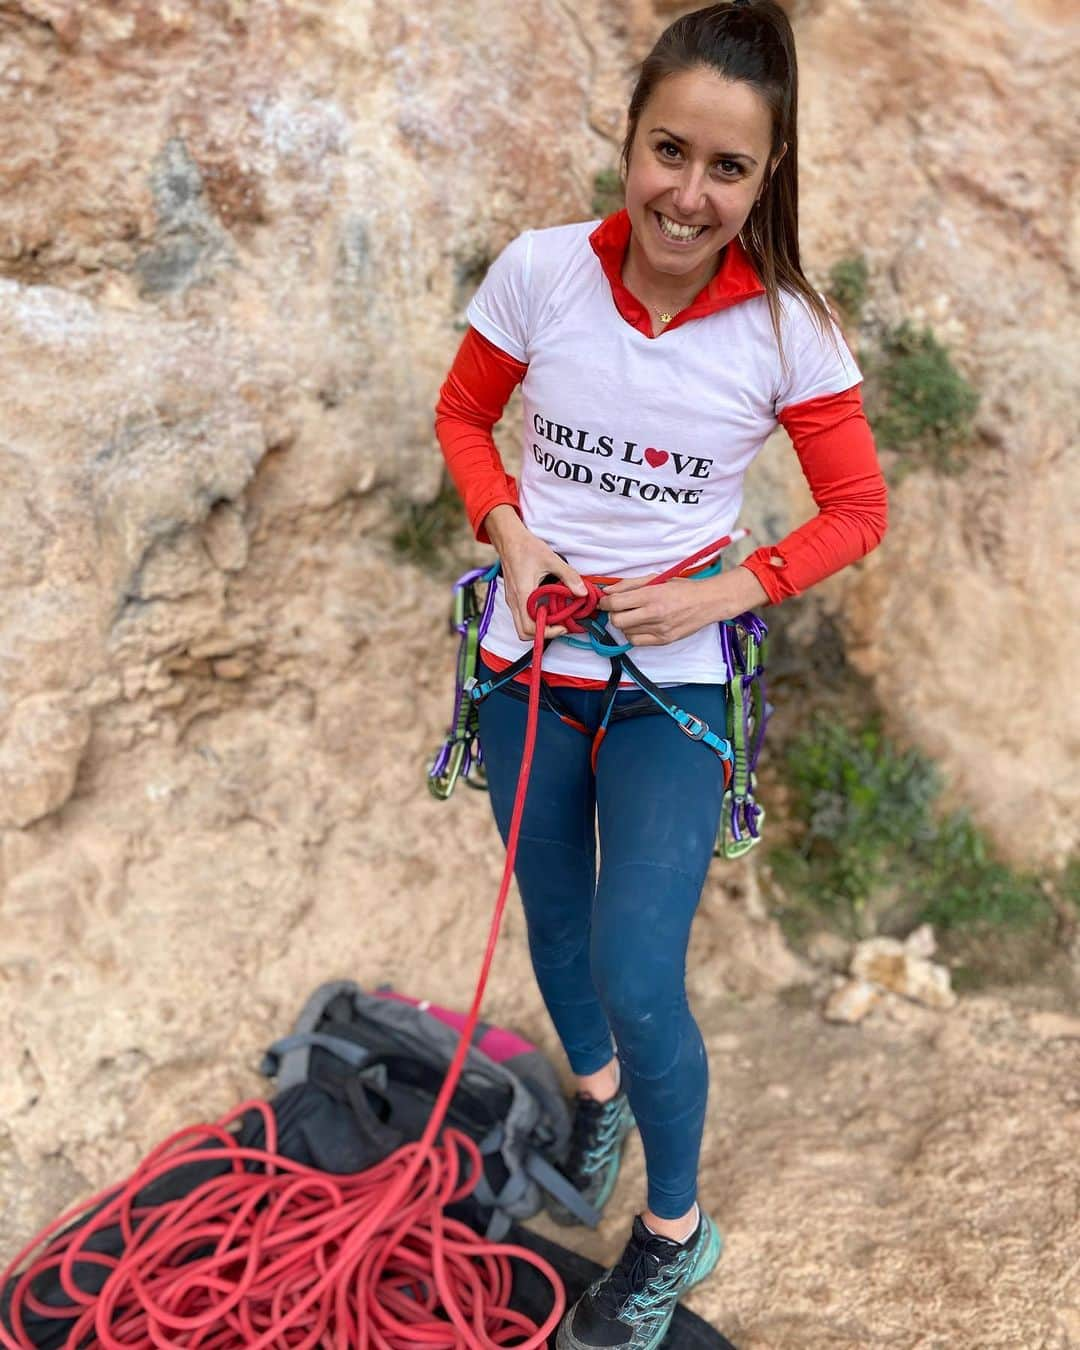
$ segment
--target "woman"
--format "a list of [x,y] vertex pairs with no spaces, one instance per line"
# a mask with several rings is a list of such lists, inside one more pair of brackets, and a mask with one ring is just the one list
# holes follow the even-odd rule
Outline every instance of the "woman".
[[[797,229],[797,70],[791,25],[775,0],[737,0],[696,11],[669,26],[643,64],[629,107],[622,161],[626,208],[603,221],[527,231],[506,246],[467,310],[470,327],[439,397],[436,431],[477,538],[494,545],[503,565],[495,611],[482,649],[481,679],[504,669],[532,643],[527,597],[549,573],[583,595],[582,575],[608,582],[601,601],[613,637],[633,643],[635,663],[686,710],[722,730],[726,711],[718,622],[797,594],[876,547],[886,528],[886,492],[858,391],[861,375],[827,308],[800,271]],[[640,1128],[649,1192],[621,1257],[569,1311],[558,1332],[559,1350],[659,1347],[681,1294],[706,1276],[720,1256],[720,1234],[697,1200],[697,1175],[708,1090],[707,1054],[685,993],[685,961],[692,922],[716,839],[723,789],[723,762],[663,715],[613,719],[592,769],[589,738],[547,708],[542,718],[516,867],[536,978],[575,1075],[574,1138],[566,1173],[598,1208],[610,1197],[627,1133]],[[648,579],[733,529],[741,502],[743,474],[778,421],[788,430],[819,511],[811,521],[721,574],[645,586]],[[525,672],[479,704],[480,734],[496,821],[506,838],[523,741]],[[545,652],[542,669],[565,711],[592,732],[610,664],[594,652],[557,640]],[[521,488],[504,472],[491,432],[518,382],[523,384],[525,435]],[[647,711],[631,684],[616,696],[617,711]]]

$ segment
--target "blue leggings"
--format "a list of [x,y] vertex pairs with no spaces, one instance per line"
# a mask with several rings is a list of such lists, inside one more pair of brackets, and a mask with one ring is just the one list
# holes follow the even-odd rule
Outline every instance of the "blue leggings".
[[[516,875],[525,913],[531,958],[541,994],[576,1076],[597,1072],[617,1053],[625,1087],[641,1133],[648,1178],[648,1207],[660,1218],[678,1219],[694,1206],[709,1083],[707,1053],[685,992],[685,963],[692,921],[713,852],[723,795],[723,762],[707,747],[690,739],[662,712],[611,722],[593,775],[590,764],[591,739],[541,707],[535,756],[519,842]],[[496,823],[506,843],[526,725],[527,704],[497,690],[479,705],[480,736]],[[724,686],[687,683],[671,691],[673,700],[723,734],[726,710]],[[602,691],[558,688],[558,696],[587,727],[595,728]],[[617,705],[640,701],[640,689],[619,691]],[[600,866],[596,866],[596,824],[599,828]],[[480,679],[491,673],[480,659]]]

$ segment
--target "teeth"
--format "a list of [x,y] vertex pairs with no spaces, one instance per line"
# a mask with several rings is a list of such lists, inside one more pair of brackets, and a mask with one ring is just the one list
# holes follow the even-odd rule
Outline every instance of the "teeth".
[[657,212],[662,232],[668,237],[684,241],[693,239],[699,236],[705,228],[704,226],[684,226],[672,221],[661,213]]

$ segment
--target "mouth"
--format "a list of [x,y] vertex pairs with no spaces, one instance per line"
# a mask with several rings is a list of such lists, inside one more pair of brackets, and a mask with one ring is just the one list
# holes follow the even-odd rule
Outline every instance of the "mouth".
[[688,226],[680,224],[658,211],[653,211],[652,214],[656,222],[659,234],[667,243],[682,247],[687,247],[695,244],[708,229],[706,225]]

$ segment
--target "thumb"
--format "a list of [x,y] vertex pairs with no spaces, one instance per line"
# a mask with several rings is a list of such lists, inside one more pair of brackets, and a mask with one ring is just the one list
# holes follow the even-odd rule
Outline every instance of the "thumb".
[[563,581],[576,596],[583,597],[588,594],[588,589],[578,572],[568,564],[564,564],[560,567],[559,574]]

